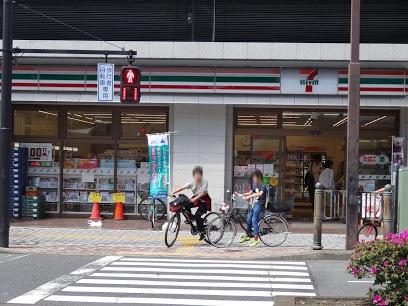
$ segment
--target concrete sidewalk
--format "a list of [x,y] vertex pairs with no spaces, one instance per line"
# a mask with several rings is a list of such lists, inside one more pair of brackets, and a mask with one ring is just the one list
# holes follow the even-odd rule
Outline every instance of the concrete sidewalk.
[[189,231],[181,231],[176,243],[173,247],[167,248],[164,243],[164,232],[160,230],[132,230],[97,228],[82,229],[49,227],[31,227],[13,226],[10,230],[10,249],[0,249],[0,252],[35,253],[93,255],[134,255],[167,256],[175,255],[180,256],[195,256],[215,258],[297,258],[318,259],[322,257],[332,256],[337,259],[343,259],[348,257],[349,253],[345,251],[345,236],[341,234],[324,234],[322,239],[324,251],[311,251],[313,238],[312,234],[290,233],[287,240],[282,246],[273,248],[261,245],[254,248],[238,244],[239,233],[235,242],[229,247],[222,249],[216,248],[198,240],[198,236],[192,236]]

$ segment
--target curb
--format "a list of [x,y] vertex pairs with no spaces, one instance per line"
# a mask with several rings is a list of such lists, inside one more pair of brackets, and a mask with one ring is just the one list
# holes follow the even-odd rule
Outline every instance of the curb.
[[288,297],[276,297],[274,302],[274,306],[285,306],[308,305],[340,305],[338,306],[345,305],[370,305],[365,298],[358,298],[336,297],[312,297],[308,298]]
[[271,259],[301,260],[349,260],[352,253],[352,251],[346,250],[321,250],[317,251],[313,251],[300,253],[271,256],[265,257],[266,260]]

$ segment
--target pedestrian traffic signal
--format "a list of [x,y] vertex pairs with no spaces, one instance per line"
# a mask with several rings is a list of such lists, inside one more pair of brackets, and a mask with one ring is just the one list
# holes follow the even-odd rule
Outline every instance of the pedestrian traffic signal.
[[140,99],[140,86],[141,74],[140,70],[136,67],[130,66],[124,66],[121,70],[121,80],[120,95],[120,99],[122,103],[139,103]]

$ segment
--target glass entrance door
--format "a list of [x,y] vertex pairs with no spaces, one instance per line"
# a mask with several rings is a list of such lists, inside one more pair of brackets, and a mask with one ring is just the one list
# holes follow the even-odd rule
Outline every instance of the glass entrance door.
[[250,177],[251,173],[256,169],[262,171],[264,178],[264,184],[269,185],[270,189],[270,199],[275,202],[280,202],[282,198],[283,185],[282,164],[283,158],[284,138],[275,136],[263,135],[235,135],[234,170],[234,191],[243,192],[250,190],[251,186]]

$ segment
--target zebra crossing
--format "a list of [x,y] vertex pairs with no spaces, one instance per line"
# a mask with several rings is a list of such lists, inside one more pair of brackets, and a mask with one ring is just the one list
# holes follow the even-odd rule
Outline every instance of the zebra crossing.
[[46,284],[20,297],[13,299],[9,303],[33,304],[37,303],[63,302],[68,305],[75,305],[95,303],[104,304],[170,305],[245,306],[249,305],[260,306],[271,306],[275,297],[280,296],[316,296],[315,291],[308,268],[305,262],[284,261],[255,261],[170,258],[112,257],[108,259],[101,259],[98,264],[92,263],[71,273],[60,281],[56,280],[50,284]]

